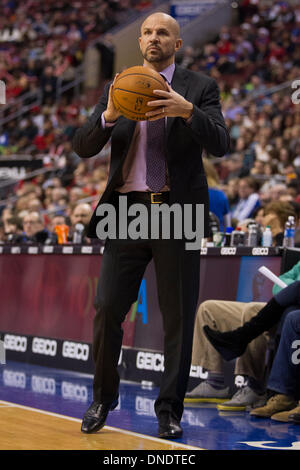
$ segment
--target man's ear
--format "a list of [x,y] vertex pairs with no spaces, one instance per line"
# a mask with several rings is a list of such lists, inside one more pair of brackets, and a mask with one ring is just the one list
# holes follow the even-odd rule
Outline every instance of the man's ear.
[[178,51],[182,46],[183,41],[182,40],[181,38],[178,38],[175,43],[175,51]]

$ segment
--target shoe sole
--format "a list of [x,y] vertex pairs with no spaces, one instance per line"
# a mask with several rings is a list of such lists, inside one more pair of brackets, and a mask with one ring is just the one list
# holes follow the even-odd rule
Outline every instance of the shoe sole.
[[222,403],[228,400],[229,397],[225,398],[204,398],[185,398],[184,401],[186,403]]
[[246,410],[246,405],[242,406],[234,406],[218,405],[217,408],[218,410],[223,411],[242,411]]
[[[273,416],[284,411],[291,411],[293,409],[291,406],[290,410],[286,410],[276,411],[271,413],[267,415],[265,415],[255,414],[255,410],[251,411],[250,414],[252,416],[254,416],[260,418],[271,418],[272,420],[272,416]],[[279,419],[273,418],[273,420],[282,421]],[[282,422],[287,422],[285,421],[284,421]]]
[[289,422],[289,421],[288,417],[284,418],[285,417],[277,417],[274,415],[270,417],[272,418],[271,419],[275,421],[282,422],[287,422],[285,423]]
[[298,420],[290,419],[288,421],[289,424],[300,425],[300,420],[296,419]]
[[181,438],[183,433],[182,432],[175,435],[165,435],[167,436],[162,435],[158,435],[159,438],[162,439],[176,439]]
[[81,432],[87,434],[91,434],[96,433],[100,430],[105,426],[105,423],[103,423],[103,424],[94,428],[92,429],[94,430],[86,431],[81,428]]

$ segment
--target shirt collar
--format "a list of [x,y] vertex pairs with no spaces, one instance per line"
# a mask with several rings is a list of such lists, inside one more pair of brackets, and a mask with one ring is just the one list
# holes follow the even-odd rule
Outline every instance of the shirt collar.
[[165,78],[169,85],[171,85],[171,84],[173,77],[175,69],[175,63],[173,63],[160,72],[159,73]]
[[159,73],[162,75],[163,75],[166,80],[169,84],[171,84],[175,69],[175,63],[173,63]]

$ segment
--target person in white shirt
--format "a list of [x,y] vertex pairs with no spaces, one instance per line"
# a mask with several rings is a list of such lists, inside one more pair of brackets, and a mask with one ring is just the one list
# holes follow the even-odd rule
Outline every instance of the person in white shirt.
[[245,219],[249,218],[252,214],[260,205],[259,195],[257,191],[257,185],[255,181],[252,177],[246,176],[248,177],[241,178],[238,188],[239,200],[232,214],[232,218],[236,219],[238,222]]

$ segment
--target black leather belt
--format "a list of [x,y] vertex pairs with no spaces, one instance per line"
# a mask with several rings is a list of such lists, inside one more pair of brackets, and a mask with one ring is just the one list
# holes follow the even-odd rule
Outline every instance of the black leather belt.
[[134,201],[138,202],[138,201],[150,203],[152,204],[167,203],[169,202],[169,191],[157,192],[153,192],[134,191],[126,193],[115,192],[115,194],[120,195],[125,195],[127,196],[129,201]]

